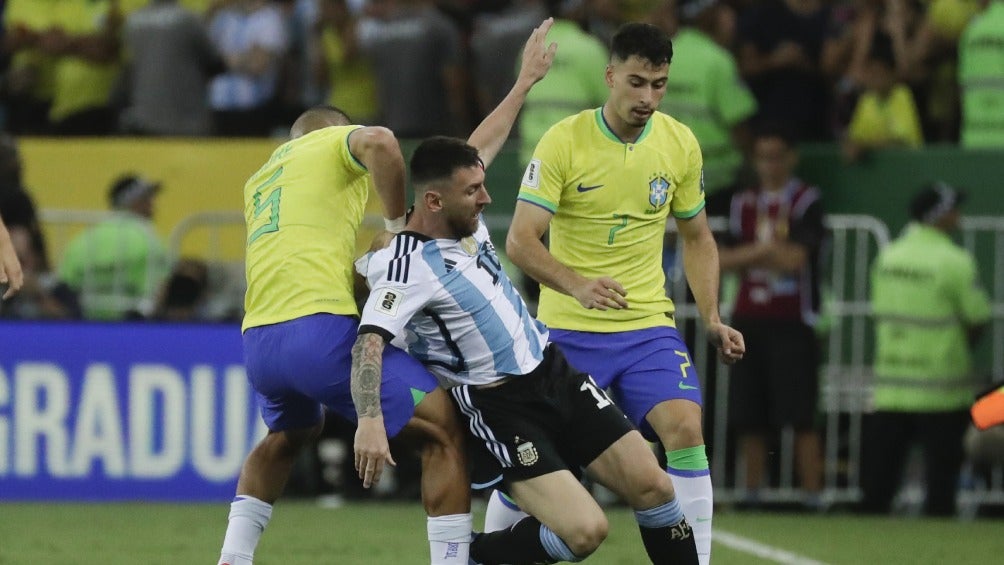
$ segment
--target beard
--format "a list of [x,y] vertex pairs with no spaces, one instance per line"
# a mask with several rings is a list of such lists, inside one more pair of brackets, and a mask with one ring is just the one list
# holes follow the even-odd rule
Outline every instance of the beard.
[[451,231],[454,238],[458,240],[473,235],[477,230],[479,221],[476,217],[472,219],[470,216],[453,216],[448,219],[447,224]]

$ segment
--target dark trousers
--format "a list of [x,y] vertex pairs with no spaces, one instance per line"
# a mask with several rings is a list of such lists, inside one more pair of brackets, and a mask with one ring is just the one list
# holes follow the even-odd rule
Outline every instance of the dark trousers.
[[925,471],[926,491],[924,514],[932,516],[950,516],[955,514],[955,502],[961,466],[964,458],[962,439],[969,422],[968,411],[923,413],[909,412],[878,412],[866,416],[864,424],[864,439],[861,484],[864,492],[863,511],[886,514],[900,486],[909,449],[915,441],[919,441],[922,447]]

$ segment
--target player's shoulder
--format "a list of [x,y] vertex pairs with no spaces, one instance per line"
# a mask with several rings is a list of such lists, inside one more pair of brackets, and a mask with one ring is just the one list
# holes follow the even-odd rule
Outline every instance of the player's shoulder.
[[688,126],[674,117],[664,112],[656,110],[653,114],[651,118],[653,122],[653,132],[662,135],[668,135],[696,139],[689,126]]
[[424,259],[423,253],[426,243],[431,240],[423,235],[412,232],[402,232],[393,238],[388,246],[370,254],[366,269],[366,276],[372,287],[382,282],[408,285],[426,281],[434,276],[429,266]]
[[700,145],[690,127],[672,116],[661,111],[655,111],[650,119],[652,120],[651,133],[665,147],[678,147],[685,152],[700,151]]
[[582,133],[582,132],[594,127],[596,109],[587,109],[571,115],[564,118],[550,127],[545,137],[550,136],[573,137]]

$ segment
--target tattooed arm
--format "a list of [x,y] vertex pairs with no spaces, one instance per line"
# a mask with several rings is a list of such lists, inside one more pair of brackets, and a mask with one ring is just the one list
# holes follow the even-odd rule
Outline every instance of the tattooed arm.
[[352,349],[351,393],[358,417],[358,425],[354,441],[355,467],[366,489],[379,482],[385,463],[396,464],[391,456],[381,406],[382,357],[385,344],[383,337],[375,333],[362,333],[358,337]]

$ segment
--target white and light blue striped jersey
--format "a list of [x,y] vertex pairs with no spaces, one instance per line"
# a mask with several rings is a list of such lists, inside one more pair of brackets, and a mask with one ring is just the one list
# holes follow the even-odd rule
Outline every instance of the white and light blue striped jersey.
[[381,334],[389,341],[397,336],[403,336],[408,352],[425,365],[445,386],[487,384],[509,375],[528,374],[541,362],[548,335],[548,328],[531,316],[524,301],[502,268],[484,223],[480,222],[476,234],[459,240],[434,239],[412,232],[401,232],[388,247],[372,254],[357,264],[365,272],[371,291],[362,315],[359,333],[372,332]]

